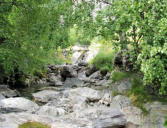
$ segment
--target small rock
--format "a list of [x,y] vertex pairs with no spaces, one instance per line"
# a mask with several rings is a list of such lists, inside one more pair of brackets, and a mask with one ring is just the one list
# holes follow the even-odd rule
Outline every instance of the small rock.
[[85,83],[81,80],[77,78],[67,78],[65,81],[64,86],[66,87],[70,87],[68,88],[73,87],[82,87],[84,84]]
[[32,94],[34,98],[35,101],[37,101],[45,103],[49,102],[49,101],[54,99],[60,97],[60,92],[52,90],[42,90],[44,91],[40,91],[36,93],[34,93]]
[[43,105],[45,106],[40,107],[40,108],[37,112],[37,114],[41,115],[54,116],[52,117],[59,116],[65,115],[66,112],[65,111],[63,108],[57,108],[53,106]]
[[85,72],[86,76],[88,77],[92,74],[98,70],[94,65],[91,65],[89,69]]

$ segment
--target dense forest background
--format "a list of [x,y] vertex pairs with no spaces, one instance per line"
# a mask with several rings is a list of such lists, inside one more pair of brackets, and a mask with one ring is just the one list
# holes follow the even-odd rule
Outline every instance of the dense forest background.
[[[147,85],[154,89],[160,95],[167,95],[167,0],[113,0],[112,2],[108,0],[92,0],[88,1],[84,0],[80,1],[70,0],[1,0],[0,3],[0,73],[0,79],[1,83],[8,82],[13,82],[19,74],[30,74],[33,76],[37,72],[43,70],[46,65],[59,63],[59,59],[56,52],[60,49],[66,48],[73,45],[77,42],[84,44],[89,44],[94,39],[103,40],[103,42],[111,43],[115,52],[125,51],[123,55],[130,55],[129,61],[133,64],[133,71],[138,72],[142,74],[144,85]],[[110,63],[110,67],[105,63],[97,61],[97,65],[101,64],[104,65],[104,69],[112,71],[114,66],[110,60],[114,56],[110,56],[103,60]]]

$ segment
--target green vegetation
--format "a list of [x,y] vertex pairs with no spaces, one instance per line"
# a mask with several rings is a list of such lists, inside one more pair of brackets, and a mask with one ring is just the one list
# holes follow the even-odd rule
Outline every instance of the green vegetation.
[[[95,38],[99,38],[112,43],[113,47],[109,47],[117,51],[126,49],[135,68],[143,73],[143,84],[148,85],[161,95],[167,95],[167,28],[167,0],[113,0],[111,4],[109,0],[96,1],[94,0],[77,2],[79,1],[67,0],[4,0],[0,2],[0,22],[1,26],[0,31],[0,76],[1,82],[7,81],[15,79],[18,74],[29,74],[33,75],[37,71],[43,69],[48,64],[62,63],[62,59],[56,58],[58,48],[66,48],[78,42],[79,44],[86,45],[90,44],[90,41]],[[103,49],[95,58],[92,62],[98,68],[102,70],[113,71],[113,65],[114,51]],[[102,6],[105,2],[105,8]],[[97,5],[99,6],[97,10]]]
[[167,117],[166,115],[166,119],[164,123],[164,126],[167,128]]
[[52,128],[50,126],[42,124],[43,123],[35,122],[28,122],[26,123],[25,123],[19,126],[19,128]]
[[91,64],[94,64],[94,66],[102,71],[109,71],[109,72],[113,70],[114,67],[113,62],[115,53],[114,52],[110,47],[110,49],[108,48],[104,45],[103,48],[101,48],[99,52],[91,62]]
[[128,91],[126,95],[128,96],[133,104],[134,105],[140,108],[141,108],[141,109],[145,115],[146,114],[149,112],[144,108],[143,104],[147,102],[151,101],[151,97],[150,96],[147,92],[144,85],[143,84],[142,80],[141,80],[138,78],[133,78],[132,81],[132,88]]
[[118,81],[122,80],[131,76],[132,75],[128,72],[114,71],[112,74],[110,79],[111,79],[114,84],[116,81]]

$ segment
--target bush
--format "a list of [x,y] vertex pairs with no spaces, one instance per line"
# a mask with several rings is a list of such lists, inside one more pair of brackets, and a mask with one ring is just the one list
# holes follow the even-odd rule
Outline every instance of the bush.
[[19,128],[52,128],[50,126],[42,124],[43,123],[35,122],[28,122],[26,123],[25,123],[19,126]]
[[110,79],[111,79],[113,83],[117,81],[123,80],[124,79],[130,77],[130,73],[128,72],[126,72],[114,71],[113,74],[112,74]]
[[91,63],[95,65],[94,66],[102,71],[112,71],[113,69],[113,63],[114,57],[114,53],[115,52],[111,51],[107,50],[109,51],[101,50],[97,55],[92,61]]

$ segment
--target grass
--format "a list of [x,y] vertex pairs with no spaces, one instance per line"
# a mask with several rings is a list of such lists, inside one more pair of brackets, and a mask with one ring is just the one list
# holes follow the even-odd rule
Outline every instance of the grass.
[[118,81],[122,80],[131,76],[131,73],[127,72],[114,71],[113,74],[112,74],[110,79],[111,79],[114,84],[117,80]]
[[113,69],[113,62],[115,53],[111,50],[107,49],[101,49],[94,59],[91,61],[91,64],[94,64],[95,67],[102,71],[107,71],[111,72]]
[[19,128],[52,128],[50,126],[37,122],[28,122],[26,123],[25,123],[19,126]]
[[166,114],[166,119],[164,123],[164,126],[167,128],[167,116]]
[[151,101],[151,97],[150,96],[146,90],[143,84],[142,80],[141,80],[138,78],[133,78],[131,84],[132,82],[132,88],[128,91],[126,95],[129,97],[133,105],[137,106],[138,107],[142,110],[143,114],[146,114],[144,115],[148,114],[148,112],[144,106],[144,103],[149,102]]

